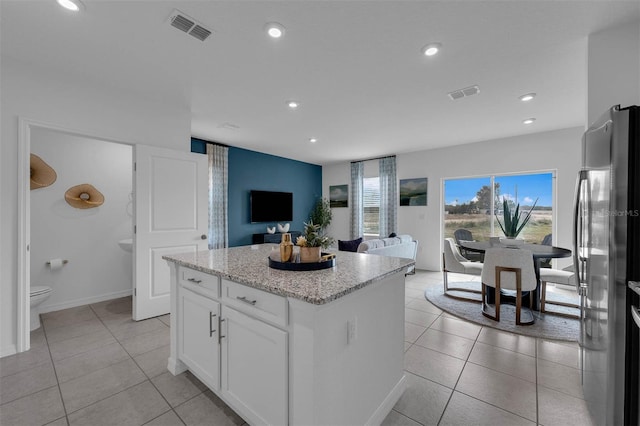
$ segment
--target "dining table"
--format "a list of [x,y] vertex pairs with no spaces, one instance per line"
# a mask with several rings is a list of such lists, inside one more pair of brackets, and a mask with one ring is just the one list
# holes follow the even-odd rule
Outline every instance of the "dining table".
[[[554,246],[529,243],[524,242],[510,247],[515,247],[530,250],[533,255],[534,268],[536,276],[537,282],[536,290],[528,297],[532,297],[531,304],[533,310],[539,310],[539,298],[541,281],[540,280],[540,267],[542,259],[559,258],[566,258],[572,256],[572,251],[568,249]],[[501,242],[483,241],[459,241],[459,245],[463,248],[471,252],[484,253],[488,249],[494,247],[505,247],[510,245]],[[488,303],[495,303],[495,296],[493,288],[488,288],[487,299]]]

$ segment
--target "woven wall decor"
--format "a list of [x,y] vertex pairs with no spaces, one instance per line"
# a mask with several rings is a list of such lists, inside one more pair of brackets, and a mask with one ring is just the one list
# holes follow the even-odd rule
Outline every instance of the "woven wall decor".
[[54,169],[50,166],[40,157],[34,154],[30,154],[30,190],[46,187],[51,185],[57,180],[57,175]]
[[68,204],[75,208],[86,209],[97,207],[104,203],[104,198],[103,194],[90,184],[86,183],[69,188],[65,193],[65,199]]

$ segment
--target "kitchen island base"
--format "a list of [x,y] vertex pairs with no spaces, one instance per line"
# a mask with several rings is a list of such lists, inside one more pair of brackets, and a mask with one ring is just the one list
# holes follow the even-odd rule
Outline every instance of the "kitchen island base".
[[[174,374],[189,370],[248,423],[254,425],[374,425],[382,423],[402,395],[406,386],[404,372],[404,284],[406,268],[414,263],[410,260],[354,253],[340,254],[336,268],[321,271],[301,272],[273,270],[266,266],[265,255],[270,249],[261,247],[257,253],[245,248],[214,250],[193,255],[167,256],[171,272],[171,351],[167,369]],[[236,269],[230,253],[243,254],[242,263]],[[252,256],[256,258],[253,270],[246,260]]]
[[[174,374],[189,370],[251,425],[376,425],[383,421],[401,396],[405,388],[404,363],[404,267],[395,269],[322,303],[316,303],[237,282],[228,275],[218,275],[169,260],[171,272],[171,351],[167,369]],[[264,270],[268,276],[261,282],[264,289],[266,279],[282,280],[284,275],[292,280],[333,277],[336,283],[340,264],[332,271],[297,272]],[[353,253],[355,260],[370,266],[369,258],[380,257]]]

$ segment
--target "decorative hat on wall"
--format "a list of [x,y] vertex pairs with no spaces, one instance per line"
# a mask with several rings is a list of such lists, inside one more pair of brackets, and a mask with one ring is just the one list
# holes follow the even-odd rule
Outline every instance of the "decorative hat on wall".
[[104,200],[103,194],[90,184],[86,183],[69,188],[65,193],[65,199],[68,204],[75,208],[86,209],[97,207],[103,204]]
[[51,185],[57,180],[57,175],[54,169],[38,156],[34,154],[30,154],[30,190],[46,187]]

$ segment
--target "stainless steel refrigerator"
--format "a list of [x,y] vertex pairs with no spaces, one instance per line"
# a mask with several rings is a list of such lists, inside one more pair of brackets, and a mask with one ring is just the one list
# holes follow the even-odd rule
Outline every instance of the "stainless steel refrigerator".
[[615,106],[601,116],[584,134],[582,144],[582,166],[576,186],[574,247],[574,263],[577,269],[579,291],[581,295],[581,323],[580,348],[583,392],[595,425],[638,425],[639,391],[639,369],[640,317],[638,313],[640,288],[640,106],[622,108]]

